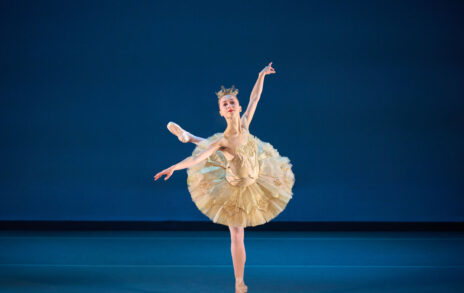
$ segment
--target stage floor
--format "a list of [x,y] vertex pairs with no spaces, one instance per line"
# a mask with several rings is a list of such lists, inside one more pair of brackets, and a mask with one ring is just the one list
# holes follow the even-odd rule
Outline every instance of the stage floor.
[[[184,292],[234,292],[234,278],[230,248],[230,235],[227,228],[223,231],[174,232],[164,231],[0,231],[0,292],[87,292],[112,292]],[[245,230],[245,244],[247,256],[244,278],[250,292],[302,292],[335,293],[432,292],[443,293],[464,292],[464,233],[460,232],[279,232],[249,231]]]

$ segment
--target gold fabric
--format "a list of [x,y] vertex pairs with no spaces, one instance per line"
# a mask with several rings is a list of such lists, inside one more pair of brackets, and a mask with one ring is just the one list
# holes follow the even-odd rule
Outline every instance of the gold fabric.
[[[245,128],[248,134],[248,140],[246,144],[238,147],[235,151],[236,155],[229,163],[222,152],[218,151],[203,161],[188,169],[187,185],[193,201],[199,210],[215,223],[239,227],[257,226],[270,221],[283,211],[293,194],[292,190],[295,180],[294,175],[291,169],[292,165],[287,157],[280,156],[277,150],[269,143],[264,142],[249,133]],[[210,143],[224,134],[216,133],[198,144],[191,155],[196,155],[207,148]]]

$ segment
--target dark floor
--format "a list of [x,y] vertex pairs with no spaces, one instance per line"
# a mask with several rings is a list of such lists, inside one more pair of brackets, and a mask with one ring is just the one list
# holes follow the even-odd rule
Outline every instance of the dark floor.
[[[113,292],[234,292],[234,279],[228,230],[207,232],[109,231],[0,231],[0,292]],[[245,271],[245,280],[250,292],[325,292],[329,293],[354,292],[438,292],[443,293],[464,292],[464,233],[458,232],[271,232],[245,231],[245,241],[247,256]]]

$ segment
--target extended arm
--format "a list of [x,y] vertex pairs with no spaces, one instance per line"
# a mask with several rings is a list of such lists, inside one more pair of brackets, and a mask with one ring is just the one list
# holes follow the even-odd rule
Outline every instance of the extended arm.
[[207,158],[212,154],[218,150],[220,149],[219,141],[215,141],[217,142],[210,143],[212,144],[205,150],[201,152],[196,156],[192,156],[188,157],[182,161],[174,165],[174,170],[180,170],[188,168],[197,164]]
[[222,140],[218,139],[210,144],[208,148],[200,153],[196,156],[190,156],[178,163],[160,172],[154,176],[155,181],[161,177],[162,175],[166,175],[165,180],[169,179],[175,170],[180,170],[185,169],[195,165],[207,158],[216,151],[219,150],[222,145]]
[[264,79],[267,74],[275,73],[274,67],[273,69],[272,66],[272,62],[270,62],[268,66],[267,66],[259,73],[258,78],[254,86],[250,96],[250,100],[247,109],[243,115],[246,116],[245,122],[249,123],[245,126],[248,128],[251,121],[255,112],[257,105],[262,93],[263,87]]

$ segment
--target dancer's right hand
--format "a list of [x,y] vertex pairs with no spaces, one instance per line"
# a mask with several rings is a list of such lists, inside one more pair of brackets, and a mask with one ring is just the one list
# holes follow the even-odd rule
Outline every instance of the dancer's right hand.
[[175,170],[174,171],[174,166],[172,166],[158,173],[154,176],[154,179],[155,181],[159,179],[162,175],[166,175],[165,179],[163,180],[166,180],[170,178]]

